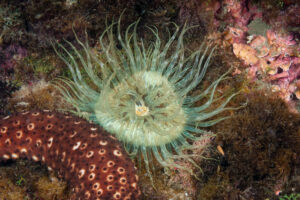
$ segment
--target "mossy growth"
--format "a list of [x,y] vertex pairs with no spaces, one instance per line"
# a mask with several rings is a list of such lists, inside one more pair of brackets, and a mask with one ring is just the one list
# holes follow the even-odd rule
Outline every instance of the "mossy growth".
[[49,176],[44,175],[43,177],[39,178],[35,185],[35,189],[37,190],[38,196],[39,197],[46,200],[47,199],[67,199],[66,190],[67,186],[66,182],[61,181],[57,179],[57,178],[53,176],[49,178]]
[[52,53],[49,53],[45,52],[41,54],[33,53],[23,59],[17,66],[14,70],[16,79],[17,80],[24,83],[32,82],[34,80],[40,79],[51,80],[55,77],[64,73],[64,68],[54,67],[57,66],[62,62]]
[[38,163],[33,163],[27,160],[19,160],[15,162],[10,160],[5,162],[1,162],[0,173],[0,199],[11,200],[23,200],[38,199],[65,200],[69,199],[69,192],[67,191],[66,182],[61,181],[56,178],[52,175],[48,173],[46,167],[42,166]]
[[8,114],[6,110],[6,109],[8,98],[10,98],[13,92],[19,88],[13,83],[6,81],[0,79],[0,97],[1,95],[0,102],[0,115],[6,115]]
[[50,110],[59,109],[66,107],[68,107],[64,101],[59,94],[56,88],[55,88],[47,82],[46,81],[42,79],[42,80],[35,82],[34,82],[30,85],[24,85],[17,91],[12,94],[12,98],[10,98],[7,105],[7,109],[13,112],[20,112],[23,110],[41,110],[46,109]]
[[[239,101],[244,102],[248,98],[248,103],[246,107],[237,111],[231,118],[224,121],[221,126],[216,126],[216,130],[218,134],[215,142],[222,147],[225,153],[224,164],[220,165],[220,171],[229,177],[229,182],[226,190],[223,190],[223,196],[230,196],[229,200],[242,195],[245,199],[256,198],[260,199],[265,198],[275,197],[275,186],[279,184],[283,185],[290,176],[295,172],[295,168],[300,165],[297,162],[297,156],[300,152],[300,118],[299,114],[290,113],[285,103],[274,94],[267,91],[256,91],[247,94]],[[220,183],[218,187],[223,187]]]
[[30,198],[26,195],[25,188],[22,188],[16,185],[10,180],[6,178],[1,178],[0,181],[0,195],[2,199],[11,200],[29,199]]
[[198,197],[198,199],[204,200],[223,199],[224,191],[226,191],[226,188],[229,184],[230,180],[227,173],[221,173],[220,174],[209,177],[209,178],[207,182],[201,189],[199,192]]

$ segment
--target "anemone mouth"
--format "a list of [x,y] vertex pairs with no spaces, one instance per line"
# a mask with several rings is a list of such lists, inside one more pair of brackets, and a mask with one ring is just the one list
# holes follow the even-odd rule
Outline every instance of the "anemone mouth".
[[154,146],[166,144],[178,138],[181,134],[184,128],[186,121],[186,117],[183,109],[182,108],[182,101],[176,93],[172,85],[167,79],[158,72],[150,71],[140,71],[130,76],[124,76],[118,84],[112,88],[108,86],[104,89],[95,104],[95,114],[98,121],[103,125],[105,129],[114,134],[123,141],[139,146]]

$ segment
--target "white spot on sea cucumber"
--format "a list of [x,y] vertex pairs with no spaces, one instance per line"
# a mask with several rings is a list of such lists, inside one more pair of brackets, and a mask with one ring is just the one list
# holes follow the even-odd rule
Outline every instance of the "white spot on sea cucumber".
[[10,115],[7,116],[1,119],[5,120],[10,118]]
[[51,113],[47,115],[47,118],[51,119],[52,117],[53,119],[54,115],[55,114]]
[[137,186],[137,184],[136,183],[132,183],[131,185],[135,190]]
[[23,135],[23,131],[22,130],[18,130],[17,132],[16,130],[16,137],[17,139],[21,139]]
[[5,141],[6,146],[7,145],[10,145],[11,143],[11,141],[8,137]]
[[19,120],[15,120],[13,124],[13,126],[17,126],[20,125],[20,121]]
[[108,169],[107,167],[103,167],[102,170],[103,173],[105,173],[109,170]]
[[34,161],[38,161],[39,159],[37,156],[33,155],[32,158]]
[[119,150],[115,150],[114,149],[113,154],[118,157],[122,156],[122,154]]
[[97,182],[98,183],[94,183],[93,186],[93,190],[98,190],[100,186],[101,185]]
[[19,158],[19,155],[14,153],[12,153],[11,156],[14,160],[15,159]]
[[121,186],[120,189],[121,193],[124,193],[126,191],[125,187]]
[[81,123],[81,121],[75,121],[74,124],[77,125]]
[[31,131],[35,128],[35,124],[33,123],[29,123],[27,126],[27,130]]
[[47,109],[43,110],[45,112],[50,112],[50,110],[45,110]]
[[36,142],[36,147],[40,147],[42,143],[42,142],[39,138]]
[[100,140],[99,144],[103,146],[107,145],[107,141]]
[[30,112],[28,111],[21,113],[22,115],[26,115]]
[[48,148],[51,148],[53,141],[53,137],[52,137],[48,139],[48,143],[47,144]]
[[112,191],[113,189],[113,185],[108,185],[107,188],[108,191]]
[[90,181],[94,180],[95,176],[95,173],[91,173],[88,177],[88,178]]
[[45,158],[46,157],[42,156],[42,161],[45,162]]
[[71,166],[71,172],[73,172],[75,168],[75,163],[72,163]]
[[88,158],[92,157],[94,154],[94,152],[93,151],[89,151],[86,156]]
[[85,169],[81,169],[80,171],[79,169],[78,178],[80,179],[84,176],[85,172]]
[[107,164],[108,167],[113,167],[115,164],[116,163],[112,161],[108,161]]
[[96,166],[95,164],[91,164],[89,167],[89,171],[93,172],[95,170]]
[[135,175],[136,181],[140,180],[139,179],[138,175]]
[[106,179],[108,182],[114,181],[113,180],[114,176],[111,174],[109,174]]
[[11,157],[9,155],[5,154],[3,156],[4,159],[9,159]]
[[89,191],[86,191],[85,194],[85,199],[89,199],[91,195]]
[[27,153],[27,149],[23,148],[19,151],[22,153],[26,153],[25,154]]
[[97,195],[98,197],[102,195],[103,194],[103,190],[102,189],[98,189],[100,190],[97,190]]
[[130,195],[131,193],[125,197],[124,200],[130,200]]
[[81,141],[79,141],[73,146],[72,150],[74,151],[78,149],[81,143]]
[[112,196],[116,199],[120,199],[121,195],[119,192],[117,192]]
[[46,126],[46,130],[49,130],[53,128],[53,124],[49,123],[51,124],[47,124]]
[[84,150],[88,145],[87,143],[83,143],[80,147],[80,150]]
[[106,152],[106,150],[104,149],[100,149],[98,152],[99,155],[104,155]]
[[2,127],[0,132],[4,134],[5,133],[6,133],[8,128],[5,126],[3,127]]
[[30,137],[28,137],[24,140],[29,144],[32,142],[32,138]]
[[70,136],[70,138],[73,138],[77,133],[77,131],[74,131]]
[[125,169],[123,167],[119,167],[118,166],[117,171],[119,174],[124,174],[125,173]]
[[34,112],[33,111],[32,116],[37,116],[41,113],[37,112]]
[[119,183],[123,185],[125,185],[127,183],[127,179],[125,177],[121,177],[119,180]]
[[99,128],[96,127],[91,127],[90,130],[95,131]]
[[53,171],[53,169],[49,166],[47,168],[49,171]]
[[66,152],[63,152],[62,155],[61,161],[64,162],[66,154]]
[[98,134],[96,133],[92,133],[91,132],[90,137],[93,138],[97,137]]

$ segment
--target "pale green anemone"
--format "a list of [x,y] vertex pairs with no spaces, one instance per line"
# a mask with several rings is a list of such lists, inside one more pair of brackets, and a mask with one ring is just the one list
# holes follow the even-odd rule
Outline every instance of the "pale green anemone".
[[[153,157],[164,167],[174,167],[186,170],[192,173],[192,170],[176,164],[175,159],[180,158],[185,158],[194,163],[190,155],[183,154],[183,150],[191,147],[190,142],[200,139],[202,135],[210,134],[200,128],[211,126],[225,119],[224,117],[215,119],[210,119],[223,111],[236,108],[225,108],[227,104],[237,93],[227,97],[216,109],[208,111],[213,102],[220,101],[223,97],[214,98],[215,91],[219,82],[225,79],[225,74],[215,81],[201,93],[190,97],[189,92],[193,90],[201,81],[205,75],[214,49],[207,47],[191,53],[189,57],[185,58],[185,50],[183,42],[183,37],[188,28],[184,27],[180,30],[176,25],[176,31],[163,46],[155,28],[149,28],[155,38],[155,42],[145,47],[143,41],[138,39],[136,32],[137,22],[130,25],[127,29],[124,36],[120,34],[120,19],[117,28],[118,42],[122,48],[117,48],[116,41],[113,35],[113,29],[116,24],[109,25],[98,40],[101,47],[100,58],[88,45],[78,41],[83,49],[81,54],[70,42],[69,44],[76,55],[74,57],[64,46],[60,45],[64,53],[57,53],[67,65],[73,77],[73,81],[62,79],[58,82],[58,87],[67,101],[76,108],[78,114],[87,113],[90,119],[97,123],[124,143],[127,150],[131,155],[142,155],[147,170],[151,175],[149,165]],[[84,73],[93,84],[87,84],[80,70],[79,65],[76,60],[79,60],[84,69]],[[194,105],[201,99],[207,101],[199,107]],[[172,45],[174,50],[169,52]]]

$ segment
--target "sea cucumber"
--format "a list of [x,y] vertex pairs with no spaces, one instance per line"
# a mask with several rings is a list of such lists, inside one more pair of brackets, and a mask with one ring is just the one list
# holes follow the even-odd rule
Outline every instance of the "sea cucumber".
[[93,200],[106,199],[138,199],[140,192],[138,186],[138,178],[134,165],[118,140],[112,136],[100,127],[78,117],[57,112],[43,111],[36,111],[13,114],[0,120],[0,157],[5,160],[11,159],[26,158],[35,161],[40,161],[48,166],[50,170],[57,170],[59,174],[68,182],[74,191],[70,199],[78,200],[89,199]]

